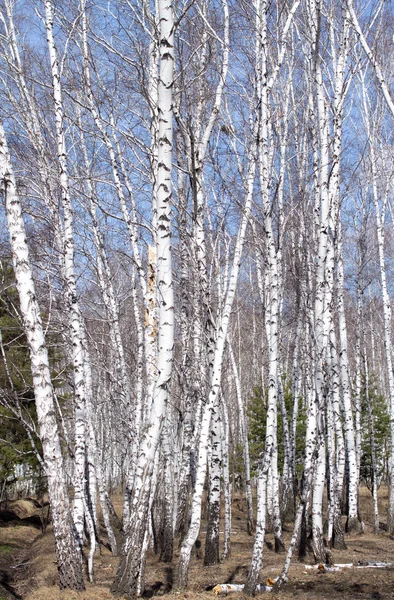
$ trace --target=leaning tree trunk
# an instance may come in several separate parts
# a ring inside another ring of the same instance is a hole
[[[246,230],[250,215],[254,188],[256,161],[256,130],[254,134],[248,159],[248,169],[246,189],[246,198],[242,220],[238,232],[231,271],[227,288],[223,311],[216,327],[217,333],[213,368],[212,383],[208,401],[205,406],[201,424],[201,429],[198,452],[198,467],[195,486],[192,501],[192,510],[190,526],[182,546],[177,569],[176,582],[179,587],[187,587],[188,571],[192,549],[199,533],[201,518],[201,505],[206,473],[208,440],[211,412],[217,395],[219,394],[223,364],[223,357],[229,322],[236,291]]]
[[[316,460],[316,449],[318,442],[318,437],[317,416],[319,408],[318,400],[310,388],[306,398],[307,406],[307,419],[304,466],[303,483],[298,506],[296,512],[293,533],[281,574],[275,584],[275,591],[281,587],[287,580],[287,576],[294,550],[299,539],[302,522],[304,516],[307,511],[311,492],[313,477]]]
[[[64,472],[63,458],[61,452],[61,445],[56,418],[56,414],[49,362],[42,323],[34,285],[20,203],[17,191],[3,127],[0,123],[0,189],[5,200],[7,220],[10,238],[12,257],[25,332],[29,348],[40,437],[42,443],[54,531],[59,583],[60,588],[67,588],[77,590],[84,590],[81,553],[74,533]]]
[[[268,2],[264,0],[257,0],[255,4],[256,26],[255,92],[256,110],[259,116],[256,120],[259,124],[255,139],[261,162],[260,167],[260,181],[262,188],[266,235],[266,246],[270,264],[270,308],[269,312],[275,321],[271,324],[266,321],[270,360],[270,373],[266,435],[266,443],[264,457],[260,461],[258,476],[257,501],[257,514],[256,533],[250,569],[244,591],[247,595],[251,595],[255,593],[262,565],[266,520],[267,496],[267,480],[270,463],[274,471],[274,477],[277,476],[277,466],[275,462],[276,442],[277,353],[278,315],[279,311],[278,300],[278,279],[276,255],[271,218],[271,208],[268,203],[269,185],[267,136],[268,105],[269,93],[273,86],[283,60],[286,49],[286,37],[296,10],[300,2],[296,0],[289,11],[282,33],[282,45],[277,63],[270,78],[268,79],[266,55],[267,51],[267,20]],[[277,510],[274,518],[275,536],[275,542],[277,549],[283,548],[280,516]],[[263,134],[264,140],[260,139]]]
[[[349,376],[347,332],[344,303],[344,285],[342,233],[340,214],[340,165],[342,149],[342,139],[344,103],[348,87],[345,83],[346,73],[346,67],[349,49],[349,13],[343,6],[342,11],[342,25],[340,35],[339,51],[335,67],[335,92],[333,105],[334,117],[334,129],[332,161],[329,189],[332,207],[331,211],[337,231],[335,241],[337,269],[337,304],[340,348],[338,352],[343,400],[344,426],[344,433],[348,463],[348,512],[347,529],[360,531],[362,527],[358,517],[358,499],[359,477],[356,438]],[[336,36],[333,29],[332,36]]]
[[[150,413],[141,443],[134,477],[133,494],[128,521],[125,525],[125,537],[118,569],[112,589],[115,593],[130,596],[138,595],[143,592],[144,545],[149,519],[152,482],[156,454],[159,444],[168,401],[168,393],[172,372],[174,333],[174,313],[170,217],[172,160],[173,120],[173,102],[172,98],[174,55],[174,23],[173,6],[164,0],[158,0],[160,23],[160,68],[159,91],[159,127],[157,181],[157,278],[159,305],[158,318],[158,346],[157,375],[152,397]]]

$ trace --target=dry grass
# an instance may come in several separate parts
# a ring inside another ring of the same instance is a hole
[[[17,526],[5,527],[0,527],[0,543],[3,544],[12,546],[16,548],[22,548],[33,543],[37,536],[37,529],[33,527],[18,525]]]
[[[26,600],[113,600],[114,598],[108,589],[99,588],[98,586],[89,586],[89,584],[84,592],[60,591],[56,586],[43,586],[33,592],[26,597]]]
[[[15,549],[24,547],[16,558],[23,566],[17,569],[15,588],[25,600],[107,600],[113,598],[109,589],[115,575],[118,561],[105,549],[95,557],[96,584],[87,584],[86,592],[58,591],[53,536],[50,527],[45,535],[37,535],[37,530],[26,527],[12,527],[0,530],[2,544],[11,544]],[[155,600],[165,595],[167,600],[213,600],[212,586],[223,582],[244,583],[252,551],[253,539],[246,534],[246,507],[242,499],[235,499],[233,507],[232,544],[232,554],[229,560],[214,567],[204,567],[201,559],[193,557],[190,568],[188,591],[180,592],[171,589],[174,568],[179,551],[176,547],[174,563],[170,565],[162,564],[155,555],[149,555],[146,573],[147,596]],[[394,600],[394,570],[350,569],[337,573],[322,573],[306,570],[303,564],[294,559],[289,573],[290,583],[277,595],[270,595],[271,600],[289,600],[297,597],[309,600],[330,600],[334,598],[364,600]],[[370,492],[362,487],[360,496],[362,513],[366,526],[364,535],[347,537],[347,551],[333,551],[334,562],[394,561],[394,540],[384,531],[378,537],[372,534],[373,511]],[[262,581],[279,574],[283,563],[283,555],[277,555],[266,547],[264,553],[264,564],[261,576]],[[380,490],[381,521],[385,521],[385,511],[387,507],[387,490]],[[284,539],[289,542],[291,534],[291,524],[287,524]],[[243,600],[242,594],[231,594],[231,600]],[[121,508],[121,498],[114,498],[117,511]],[[267,541],[273,543],[273,534],[267,534]]]

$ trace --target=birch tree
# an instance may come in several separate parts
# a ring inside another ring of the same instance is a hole
[[[174,61],[174,23],[173,6],[164,0],[158,0],[160,31],[160,69],[158,93],[159,126],[158,137],[157,190],[157,273],[159,306],[158,325],[158,349],[157,368],[158,374],[155,384],[147,426],[140,444],[134,479],[129,519],[125,526],[125,539],[121,552],[121,557],[115,581],[112,588],[114,592],[130,595],[140,595],[143,590],[143,575],[145,558],[144,541],[147,531],[151,491],[151,482],[156,456],[166,412],[172,368],[174,336],[174,317],[171,246],[171,198],[172,188],[173,104],[172,94]]]
[[[392,359],[391,336],[390,332],[391,326],[391,307],[387,292],[385,277],[384,256],[384,239],[382,225],[384,214],[384,210],[380,213],[377,203],[376,178],[373,172],[373,190],[376,208],[376,214],[378,238],[381,281],[384,311],[384,334],[386,358],[387,372],[389,386],[389,402],[392,442],[391,440],[392,448],[394,448],[394,381],[392,367]],[[362,47],[375,73],[379,85],[390,113],[394,118],[394,102],[385,75],[378,57],[372,51],[366,36],[362,30],[357,17],[352,0],[347,0],[347,6],[349,10],[350,20]],[[391,461],[390,486],[388,513],[388,529],[391,533],[394,528],[394,461]],[[364,89],[363,94],[363,100],[364,106],[366,101]],[[375,169],[374,160],[372,156],[373,169]],[[380,11],[382,5],[381,4],[375,18]],[[373,142],[370,147],[373,154]],[[367,127],[369,127],[369,121],[367,121]]]
[[[74,533],[68,498],[59,433],[55,415],[56,411],[47,350],[45,342],[44,332],[31,269],[25,229],[21,208],[3,126],[0,123],[0,171],[1,191],[4,198],[12,253],[12,257],[24,326],[29,348],[40,437],[42,445],[53,521],[60,588],[68,588],[81,591],[84,587],[82,568],[82,556]]]
[[[251,210],[256,166],[256,144],[257,130],[255,121],[252,131],[248,155],[247,172],[245,180],[245,198],[241,222],[238,231],[226,291],[223,309],[216,322],[216,339],[212,372],[211,384],[208,398],[203,410],[198,449],[198,467],[196,475],[196,482],[192,500],[191,520],[188,532],[182,544],[176,576],[176,582],[179,587],[185,587],[187,584],[189,563],[193,546],[198,536],[201,520],[201,504],[206,472],[208,449],[208,440],[212,411],[220,390],[223,364],[223,358],[228,328],[236,291],[247,225],[249,220]]]
[[[375,209],[375,213],[378,247],[379,263],[381,286],[383,305],[384,331],[384,340],[389,396],[390,415],[392,410],[394,395],[394,378],[392,368],[391,318],[391,304],[388,292],[387,284],[385,260],[385,240],[384,223],[387,206],[388,196],[388,181],[383,192],[382,206],[379,201],[380,193],[378,183],[377,160],[374,138],[370,120],[369,106],[369,99],[365,85],[363,85],[363,100],[366,130],[370,144],[370,150],[372,178],[372,190]],[[394,517],[392,513],[394,504],[393,485],[390,485],[390,497],[388,511],[388,526],[390,530],[393,526],[393,521]],[[393,474],[391,474],[391,481],[393,481]],[[393,436],[393,427],[390,428]],[[394,444],[394,440],[392,436],[392,445]]]

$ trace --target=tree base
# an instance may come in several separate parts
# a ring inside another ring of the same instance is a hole
[[[331,545],[332,548],[339,550],[346,550],[347,548],[344,537],[344,534],[341,522],[340,517],[334,518],[333,531],[333,535]]]
[[[319,563],[324,563],[326,559],[326,551],[322,534],[319,528],[318,528],[312,532],[309,542],[310,542],[310,549],[314,556],[315,561]]]
[[[183,557],[181,553],[177,566],[175,570],[174,587],[175,591],[181,591],[186,589],[188,585],[188,568],[190,559]]]
[[[247,532],[249,536],[255,535],[254,534],[256,526],[254,520],[248,517],[247,524]]]
[[[141,542],[137,551],[137,545],[132,547],[125,553],[122,552],[115,580],[111,587],[111,593],[116,597],[124,597],[130,599],[136,598],[138,596],[142,595],[144,586],[145,557],[142,548],[142,542]]]
[[[361,522],[357,517],[347,518],[345,529],[346,533],[358,534],[362,534],[363,532],[363,527]]]
[[[276,537],[274,538],[275,546],[275,553],[285,553],[286,551],[286,549],[283,541],[282,538]]]

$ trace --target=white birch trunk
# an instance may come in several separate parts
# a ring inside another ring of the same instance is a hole
[[[220,511],[221,489],[221,440],[220,442],[221,429],[219,393],[216,398],[211,416],[210,431],[210,443],[211,449],[209,467],[209,484],[207,508],[208,508],[206,541],[205,546],[204,565],[209,566],[219,563],[219,533]]]
[[[178,209],[179,251],[181,263],[180,284],[180,330],[182,354],[182,363],[180,371],[180,384],[184,398],[183,405],[182,435],[179,441],[181,445],[178,487],[177,492],[177,509],[175,533],[183,534],[186,523],[189,504],[189,496],[191,481],[191,455],[195,430],[198,425],[199,417],[196,418],[195,410],[199,411],[197,400],[197,390],[198,380],[195,374],[196,369],[192,364],[196,362],[193,353],[192,335],[193,327],[190,317],[192,303],[190,297],[192,283],[188,232],[187,231],[187,204],[185,175],[183,171],[185,167],[183,160],[179,166],[178,181]],[[181,144],[181,135],[179,135],[178,144]]]
[[[199,533],[201,518],[201,504],[206,472],[209,429],[212,408],[220,389],[224,350],[232,307],[234,301],[247,225],[249,220],[253,195],[256,162],[256,131],[254,131],[251,149],[249,153],[246,195],[242,219],[237,237],[232,266],[223,310],[216,325],[217,337],[215,349],[211,390],[205,406],[202,418],[198,454],[198,467],[195,487],[193,495],[191,521],[188,533],[182,545],[176,576],[176,585],[184,588],[187,584],[188,570],[192,549]]]
[[[160,42],[160,75],[158,93],[159,121],[157,180],[157,268],[158,328],[157,377],[153,393],[149,417],[140,446],[138,459],[135,471],[132,502],[129,520],[125,527],[125,540],[122,548],[120,561],[115,581],[112,588],[113,592],[131,595],[142,594],[144,585],[139,576],[144,572],[145,553],[143,551],[144,542],[149,520],[149,509],[152,491],[151,487],[156,454],[166,413],[172,369],[174,336],[174,317],[171,240],[171,214],[173,122],[173,101],[172,97],[174,58],[174,21],[173,6],[164,0],[159,0]]]
[[[318,455],[312,490],[312,547],[315,559],[318,562],[325,562],[325,552],[323,542],[323,500],[325,480],[326,468],[325,443],[324,436],[320,433],[318,445]],[[320,425],[317,423],[318,429]]]
[[[267,299],[265,303],[266,311],[265,320],[269,349],[269,379],[265,451],[259,467],[257,498],[257,523],[255,540],[250,570],[244,592],[250,595],[255,593],[261,568],[265,533],[267,478],[270,466],[272,473],[274,508],[273,514],[274,520],[275,550],[283,549],[282,532],[279,508],[279,484],[278,486],[276,423],[277,418],[278,334],[279,299],[278,292],[278,265],[272,223],[272,216],[269,195],[269,121],[268,96],[276,79],[286,51],[286,36],[299,2],[294,2],[289,12],[282,33],[282,45],[278,60],[269,79],[267,71],[267,17],[268,3],[264,0],[255,3],[256,19],[256,56],[255,71],[256,99],[259,109],[259,142],[258,146],[260,165],[260,182],[264,215],[265,247],[269,262]]]
[[[256,529],[255,542],[254,542],[252,562],[252,568],[250,568],[246,584],[244,590],[248,595],[253,595],[255,592],[258,585],[259,577],[262,564],[264,543],[265,538],[266,520],[267,511],[266,510],[266,492],[269,463],[267,459],[267,455],[264,456],[263,462],[259,467],[257,485],[257,495],[258,501],[257,506]]]
[[[223,551],[220,559],[223,561],[229,558],[231,553],[231,533],[232,513],[231,509],[232,497],[232,492],[230,480],[229,465],[229,438],[230,434],[228,408],[226,402],[222,401],[221,405],[222,417],[222,428],[221,443],[222,447],[223,479],[224,501],[224,532]]]
[[[282,571],[276,582],[274,589],[275,591],[281,587],[287,580],[287,576],[291,563],[293,553],[299,539],[302,520],[306,518],[311,494],[314,472],[316,465],[316,450],[318,442],[318,431],[317,422],[319,407],[318,400],[313,392],[312,386],[309,386],[306,396],[307,408],[307,418],[306,439],[304,465],[303,484],[301,491],[299,503],[296,511],[293,532]]]
[[[342,238],[342,234],[340,210],[340,160],[342,149],[343,110],[347,91],[349,86],[349,81],[345,82],[345,72],[349,48],[349,12],[343,7],[342,12],[342,30],[340,36],[340,44],[339,51],[335,66],[334,113],[334,129],[332,163],[329,188],[331,204],[332,217],[337,228],[336,242],[337,264],[337,304],[340,348],[339,352],[340,372],[343,400],[344,422],[344,431],[346,442],[346,449],[348,460],[349,479],[348,484],[348,511],[347,530],[360,530],[360,524],[358,518],[358,496],[359,476],[356,447],[356,441],[349,376],[347,341],[347,330],[344,305],[344,284]],[[333,39],[335,34],[332,27],[330,32]]]
[[[282,514],[286,516],[291,499],[290,494],[293,486],[290,467],[291,461],[290,434],[288,416],[285,401],[282,379],[281,375],[279,372],[278,381],[279,403],[282,420],[283,443],[284,451],[284,456],[282,480],[282,485],[280,501],[281,504],[280,509]]]
[[[148,392],[147,397],[152,398],[153,387],[156,375],[156,354],[157,335],[155,287],[156,260],[156,250],[150,247],[149,256],[149,277],[147,286],[138,244],[138,231],[136,223],[136,211],[132,188],[124,163],[115,130],[113,118],[111,116],[112,138],[108,133],[101,119],[94,100],[89,63],[89,53],[87,29],[86,2],[81,0],[82,42],[82,51],[84,66],[85,89],[89,108],[93,117],[95,124],[101,135],[109,155],[115,186],[122,212],[123,218],[126,224],[138,276],[139,285],[145,306],[145,327],[142,328],[139,312],[134,300],[134,312],[136,320],[138,339],[137,401],[135,407],[131,407],[131,392],[127,374],[124,365],[123,349],[119,329],[116,325],[117,319],[117,307],[110,298],[109,309],[112,314],[115,328],[113,334],[116,340],[116,346],[119,357],[121,388],[122,399],[127,408],[132,429],[132,449],[131,463],[135,465],[140,425],[150,407],[143,405],[142,378],[142,354],[145,349],[146,376],[148,383]],[[130,215],[127,205],[125,192],[121,180],[121,172],[131,201],[132,215]],[[157,218],[156,187],[154,191],[153,210],[154,218]],[[131,489],[132,483],[133,471],[131,468],[127,489]],[[124,503],[125,511],[127,516],[127,502]],[[157,147],[155,141],[153,148]],[[154,160],[155,166],[158,161]]]
[[[162,449],[163,463],[163,481],[164,493],[162,515],[161,550],[160,557],[163,562],[170,563],[173,558],[174,534],[174,497],[175,493],[174,474],[174,431],[173,417],[171,407],[167,411],[167,419],[163,431]]]
[[[259,31],[261,47],[260,54],[262,79],[260,92],[261,96],[260,110],[259,153],[260,182],[264,217],[265,253],[268,258],[268,264],[265,275],[266,282],[265,289],[266,294],[265,319],[265,325],[267,337],[269,366],[268,383],[268,397],[266,427],[266,446],[265,451],[271,459],[270,472],[271,470],[273,521],[275,544],[275,551],[283,550],[282,531],[279,504],[279,484],[277,460],[277,415],[278,393],[278,326],[279,316],[278,259],[274,235],[272,219],[272,209],[270,195],[270,162],[269,157],[270,145],[268,124],[270,118],[268,100],[268,89],[267,40],[267,4],[262,1],[260,16]]]
[[[80,590],[84,589],[81,554],[74,534],[64,473],[64,467],[55,409],[53,388],[51,382],[50,369],[43,328],[33,280],[22,214],[3,126],[0,122],[0,186],[5,202],[7,220],[10,238],[12,257],[24,326],[29,348],[40,437],[42,443],[55,538],[58,573],[60,587]]]
[[[393,449],[394,447],[394,381],[392,357],[391,325],[392,321],[391,303],[388,291],[385,262],[385,246],[384,221],[386,201],[384,200],[382,210],[379,205],[378,178],[376,167],[376,159],[375,150],[369,116],[366,90],[363,85],[363,98],[366,128],[370,142],[370,149],[372,176],[372,186],[375,209],[376,227],[378,246],[379,264],[383,306],[384,334],[384,340],[389,399],[389,406],[391,437],[391,443]],[[394,462],[391,458],[390,473],[390,488],[387,525],[390,532],[394,531]]]
[[[86,398],[86,408],[88,432],[87,433],[89,466],[92,463],[88,473],[92,472],[91,492],[89,500],[94,506],[92,513],[96,534],[99,530],[96,503],[96,487],[98,494],[104,523],[112,553],[115,557],[118,553],[118,550],[116,538],[114,533],[108,508],[107,495],[99,451],[97,441],[97,420],[94,415],[93,398],[90,392]],[[92,390],[92,375],[90,359],[85,340],[85,378],[88,390]]]
[[[317,175],[315,182],[315,209],[318,220],[316,274],[316,285],[314,315],[314,333],[315,351],[317,355],[315,365],[315,388],[319,400],[320,410],[324,410],[325,378],[323,366],[326,355],[329,328],[327,299],[328,287],[327,258],[329,247],[330,221],[328,185],[329,179],[329,154],[328,117],[326,104],[319,48],[320,44],[320,30],[319,23],[321,6],[320,1],[310,0],[307,5],[309,20],[309,24],[312,34],[311,60],[312,64],[313,90],[316,95],[317,117],[317,133],[315,129],[313,142],[314,146],[319,151]],[[322,506],[324,485],[325,465],[324,439],[320,426],[319,455],[313,488],[312,513],[312,543],[316,560],[324,560],[322,516]]]
[[[63,213],[64,290],[67,303],[73,363],[75,406],[75,451],[74,496],[73,505],[74,521],[81,545],[83,539],[84,517],[85,468],[85,404],[86,394],[84,372],[83,322],[78,300],[74,269],[73,215],[72,211],[68,173],[64,118],[64,114],[58,57],[53,33],[54,19],[52,0],[45,0],[45,23],[51,68],[56,128],[57,154]]]
[[[346,442],[346,449],[348,460],[349,481],[348,484],[348,511],[347,530],[360,532],[362,528],[359,520],[358,513],[359,475],[359,465],[357,457],[356,435],[353,414],[351,393],[349,377],[347,333],[343,293],[344,293],[344,280],[341,235],[342,237],[341,227],[339,221],[338,242],[338,314],[340,341],[340,370],[343,399],[344,425],[344,431]]]
[[[362,415],[361,400],[361,338],[362,316],[362,301],[361,278],[361,269],[360,262],[359,260],[357,286],[357,312],[356,333],[355,356],[355,386],[354,390],[355,398],[355,424],[356,446],[357,465],[358,473],[360,473],[361,456],[362,446],[362,428],[361,419]]]
[[[370,439],[371,457],[371,469],[372,491],[374,515],[374,534],[379,534],[380,524],[378,502],[378,489],[377,470],[375,446],[374,422],[371,403],[369,396],[369,371],[365,341],[364,338],[364,349],[363,353],[364,363],[365,387],[365,400],[367,408]]]
[[[300,383],[299,362],[300,342],[301,332],[303,324],[302,312],[300,307],[298,311],[296,336],[293,355],[292,376],[292,390],[293,408],[290,429],[290,466],[293,485],[293,499],[294,511],[295,513],[296,499],[296,442],[297,424],[300,400]]]

